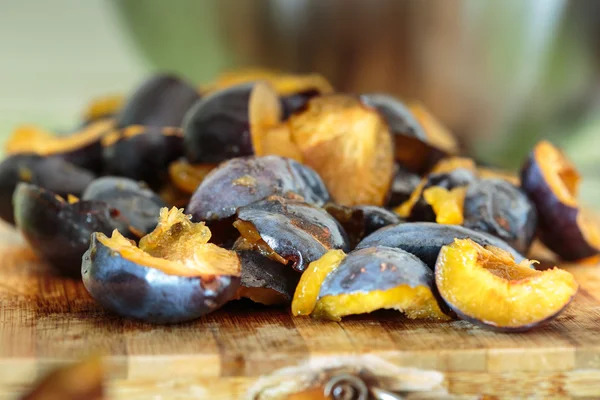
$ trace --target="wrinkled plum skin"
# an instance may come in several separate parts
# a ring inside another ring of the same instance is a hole
[[[98,241],[94,233],[88,252],[84,254],[81,269],[84,285],[92,297],[105,308],[119,315],[157,324],[179,323],[195,319],[219,308],[233,297],[239,285],[240,278],[235,276],[183,277],[166,274],[159,270],[142,266],[123,258],[112,250]]]
[[[182,156],[183,152],[183,140],[181,136],[163,134],[159,128],[153,127],[148,127],[146,132],[127,138],[122,138],[116,142],[104,148],[103,156],[107,174],[121,176],[145,182],[153,189],[157,190],[168,180],[168,165]]]
[[[459,187],[467,186],[477,179],[472,171],[462,168],[458,168],[448,173],[438,173],[430,174],[426,183],[423,188],[423,192],[427,189],[433,187],[440,187],[449,190]],[[414,222],[436,222],[436,215],[432,208],[424,199],[422,193],[420,198],[414,206],[408,218],[409,221]]]
[[[96,232],[102,232],[109,235],[115,228],[128,234],[126,226],[111,216],[111,210],[106,203],[95,201],[82,201],[72,204],[58,201],[53,193],[41,190],[35,186],[22,183],[17,188],[14,196],[16,225],[21,231],[35,253],[41,258],[46,260],[58,271],[65,275],[79,277],[82,256],[89,246],[91,233]]]
[[[64,197],[71,193],[78,197],[95,177],[92,172],[79,168],[72,164],[68,163],[59,157],[46,157],[30,154],[17,154],[4,159],[0,165],[0,218],[14,225],[12,197],[17,185],[25,176],[24,171],[31,175],[27,182],[37,185]]]
[[[413,137],[426,142],[427,140],[427,135],[408,107],[399,100],[390,95],[376,93],[362,94],[359,100],[366,105],[373,108],[378,111],[387,123],[393,135],[402,136]]]
[[[396,163],[395,172],[396,170],[393,180],[390,195],[387,206],[391,208],[398,206],[409,199],[412,193],[421,181],[419,175],[413,173]]]
[[[336,269],[326,276],[320,290],[319,297],[377,290],[384,291],[403,285],[414,287],[421,285],[433,288],[435,286],[433,272],[416,256],[400,249],[381,246],[368,247],[349,253]],[[382,268],[383,264],[387,268]]]
[[[253,288],[264,288],[271,289],[282,295],[288,302],[291,302],[297,285],[301,275],[296,271],[266,257],[254,251],[244,250],[236,251],[240,257],[242,270],[240,287]]]
[[[455,225],[444,225],[426,222],[408,223],[397,225],[392,225],[379,230],[368,236],[359,243],[356,250],[374,246],[384,246],[402,249],[418,257],[433,270],[439,253],[442,246],[453,243],[455,238],[462,239],[469,238],[481,245],[491,245],[502,249],[512,254],[517,263],[525,259],[521,254],[500,239],[491,235]]]
[[[536,206],[538,218],[538,236],[545,245],[563,259],[569,261],[573,261],[593,256],[598,254],[598,250],[587,242],[577,224],[578,208],[569,206],[560,202],[545,179],[533,153],[531,153],[521,172],[521,187],[527,194],[529,198]]]
[[[102,201],[120,212],[133,228],[142,233],[146,234],[152,231],[157,225],[160,209],[167,206],[158,195],[144,185],[136,181],[130,179],[118,177],[102,177],[95,180],[87,187],[82,196],[82,200],[95,200]]]
[[[488,233],[501,239],[520,252],[526,254],[534,238],[537,224],[536,209],[522,190],[501,179],[483,179],[471,184],[467,190],[463,211],[464,219],[463,227]]]
[[[349,237],[350,244],[350,248],[354,248],[364,237],[386,226],[403,222],[401,218],[396,214],[381,207],[365,205],[361,206],[349,207],[342,206],[330,203],[325,206],[325,210],[334,217],[343,228]]]
[[[238,208],[255,202],[271,195],[280,195],[285,196],[291,193],[303,197],[305,201],[319,206],[325,204],[329,199],[329,195],[323,183],[313,170],[292,160],[276,156],[256,157],[238,158],[227,161],[207,175],[191,198],[187,212],[193,215],[195,221],[205,221],[221,219],[233,216]]]
[[[254,84],[250,83],[232,87],[216,92],[200,101],[187,114],[183,125],[185,138],[185,154],[190,163],[218,163],[235,157],[246,156],[254,154],[250,135],[249,116],[249,102],[252,89]]]
[[[117,127],[121,128],[133,125],[139,125],[159,127],[180,127],[185,114],[200,98],[196,89],[177,77],[169,75],[157,75],[147,80],[136,90],[123,107],[117,118]]]
[[[266,199],[238,209],[237,216],[239,220],[251,222],[260,234],[262,239],[278,254],[287,260],[293,261],[292,267],[298,271],[304,271],[310,262],[317,260],[328,250],[335,249],[349,250],[349,244],[346,234],[336,220],[324,210],[303,202],[284,199],[280,197],[273,196]]]

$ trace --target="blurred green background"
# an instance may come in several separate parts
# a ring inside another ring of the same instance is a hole
[[[164,70],[181,73],[194,82],[208,81],[220,70],[243,66],[261,66],[301,72],[317,71],[327,76],[339,89],[354,92],[380,90],[423,101],[482,159],[515,169],[536,140],[545,136],[565,148],[586,176],[581,193],[586,201],[600,206],[600,167],[595,149],[600,146],[600,2],[593,0],[513,0],[495,1],[473,0],[202,0],[54,0],[50,2],[0,0],[0,136],[6,137],[17,124],[30,121],[59,131],[72,128],[85,104],[96,95],[127,92],[153,71]]]

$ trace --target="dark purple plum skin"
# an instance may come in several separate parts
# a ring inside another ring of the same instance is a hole
[[[503,179],[481,179],[469,185],[466,194],[463,211],[464,220],[463,225],[467,228],[488,233],[501,239],[522,254],[527,254],[535,235],[537,224],[537,217],[535,207],[522,190]]]
[[[565,305],[564,307],[556,313],[544,319],[521,326],[515,327],[510,327],[495,325],[488,322],[479,320],[464,313],[443,299],[442,299],[452,312],[454,312],[458,318],[467,321],[472,324],[486,329],[501,333],[523,333],[539,327],[553,320],[564,311],[571,302],[575,296],[573,296]]]
[[[185,277],[170,275],[123,258],[119,253],[104,245],[97,239],[97,235],[93,234],[89,248],[82,257],[81,273],[85,287],[92,297],[106,309],[121,316],[156,324],[168,324],[179,323],[196,319],[217,309],[234,297],[240,282],[240,277],[226,275],[201,277]]]
[[[175,134],[166,134],[160,127],[146,127],[146,131],[137,135],[129,137],[123,137],[104,148],[103,155],[106,174],[115,175],[146,182],[151,188],[158,190],[168,179],[168,167],[170,163],[180,158],[183,153],[183,139],[181,135]]]
[[[347,294],[389,290],[402,285],[407,285],[413,288],[420,286],[429,288],[441,309],[445,314],[453,316],[451,311],[446,306],[438,292],[433,271],[421,260],[414,255],[401,249],[382,246],[366,247],[349,253],[336,269],[327,275],[320,288],[319,298],[326,296],[335,296]]]
[[[259,288],[270,289],[280,294],[287,304],[291,303],[297,285],[301,275],[296,271],[266,257],[254,251],[246,250],[236,250],[240,258],[242,269],[240,286],[248,288]]]
[[[413,222],[432,222],[436,221],[436,215],[434,212],[432,207],[424,200],[423,193],[426,189],[433,187],[440,187],[449,190],[459,187],[465,187],[476,181],[476,177],[473,171],[462,168],[458,168],[446,173],[435,173],[428,175],[426,184],[424,186],[419,199],[414,205],[407,220]]]
[[[180,127],[186,112],[201,98],[196,89],[186,82],[173,75],[162,74],[151,77],[140,85],[130,97],[119,113],[117,119],[117,128],[123,128],[132,125],[140,125],[158,127]]]
[[[249,102],[254,83],[247,83],[218,91],[202,99],[188,112],[183,123],[186,158],[192,163],[219,163],[235,157],[254,155],[250,133],[249,116]]]
[[[414,255],[400,249],[381,246],[375,246],[353,251],[347,255],[337,268],[327,275],[320,288],[319,298],[326,296],[335,296],[345,294],[370,292],[376,290],[383,291],[395,288],[402,285],[408,285],[413,288],[419,286],[425,286],[431,288],[435,287],[435,280],[432,270]]]
[[[348,235],[350,243],[350,248],[354,248],[363,238],[377,230],[389,225],[402,223],[403,221],[398,215],[386,209],[377,206],[365,205],[349,207],[330,203],[324,206],[325,210],[334,217],[343,228]]]
[[[387,204],[387,207],[394,208],[408,200],[413,192],[421,181],[421,177],[396,163],[394,176],[390,193],[390,197]]]
[[[193,215],[195,221],[208,221],[221,219],[233,216],[238,208],[255,202],[271,195],[295,195],[303,197],[306,202],[320,206],[329,201],[329,194],[324,184],[316,172],[309,168],[293,160],[275,156],[255,157],[236,158],[225,162],[209,173],[191,197],[187,212]],[[241,184],[239,178],[250,178],[250,183]]]
[[[597,255],[599,250],[586,241],[577,223],[578,208],[562,203],[545,180],[539,165],[532,152],[521,170],[521,187],[536,207],[538,218],[538,236],[545,245],[564,260],[573,261]]]
[[[143,183],[126,178],[120,177],[107,176],[98,178],[91,182],[82,195],[82,200],[96,200],[105,202],[110,207],[119,211],[124,218],[128,221],[130,226],[140,233],[146,234],[152,231],[156,227],[161,208],[167,206],[159,196],[150,189]]]
[[[127,225],[120,220],[112,217],[110,207],[105,203],[98,201],[82,201],[72,204],[58,200],[53,193],[30,184],[20,183],[15,191],[14,197],[16,226],[21,232],[35,253],[54,267],[57,271],[66,276],[79,277],[82,256],[89,246],[91,234],[95,232],[111,233],[114,229],[118,229],[127,235]]]
[[[239,208],[237,214],[238,220],[252,223],[263,239],[273,251],[285,259],[292,262],[292,268],[301,272],[307,268],[309,263],[318,259],[329,250],[336,249],[349,250],[349,243],[345,232],[336,220],[323,209],[300,201],[290,200],[275,196],[272,196],[264,200]]]
[[[440,251],[443,246],[453,243],[455,238],[462,239],[469,238],[481,245],[491,245],[507,251],[513,255],[517,264],[526,258],[499,238],[485,233],[476,231],[456,225],[446,225],[424,222],[408,223],[389,226],[379,230],[368,236],[356,246],[356,250],[376,246],[383,246],[401,249],[415,255],[433,270]]]
[[[44,188],[61,196],[66,197],[69,193],[79,197],[83,191],[96,177],[92,172],[75,166],[57,157],[47,157],[31,154],[17,154],[5,158],[0,165],[0,218],[14,225],[13,194],[18,182],[28,182]]]

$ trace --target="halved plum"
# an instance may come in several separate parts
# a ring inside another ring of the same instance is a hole
[[[310,100],[302,111],[291,116],[287,122],[293,141],[301,151],[304,163],[317,171],[325,183],[334,201],[339,204],[349,206],[365,204],[383,206],[387,199],[393,177],[394,164],[391,134],[383,118],[374,110],[364,105],[355,97],[337,94],[317,97]]]
[[[456,225],[446,225],[424,222],[406,223],[385,227],[368,236],[359,243],[356,250],[376,246],[383,246],[401,249],[415,255],[433,269],[440,250],[443,246],[453,243],[455,239],[464,239],[469,238],[481,245],[491,245],[503,249],[509,253],[519,262],[525,260],[524,256],[500,239],[486,233],[473,230]]]
[[[462,224],[463,220],[463,207],[466,190],[466,187],[477,179],[476,175],[472,170],[460,167],[446,172],[433,172],[426,176],[415,189],[410,198],[395,209],[396,213],[410,221],[425,221],[430,222],[435,221],[441,224]]]
[[[14,225],[13,193],[19,182],[31,183],[46,189],[63,197],[69,194],[80,196],[86,187],[97,177],[88,170],[77,167],[61,158],[51,157],[45,157],[33,154],[15,154],[4,159],[0,164],[0,218]]]
[[[82,200],[92,200],[103,201],[110,207],[117,210],[128,222],[130,231],[137,237],[141,237],[152,231],[156,226],[161,208],[165,207],[166,205],[161,198],[144,184],[127,178],[119,177],[105,176],[97,179],[91,182],[82,195]]]
[[[329,201],[329,194],[323,182],[315,171],[293,160],[275,156],[253,157],[231,159],[209,173],[197,189],[191,199],[187,210],[199,221],[209,221],[227,218],[235,214],[238,208],[255,202],[271,195],[287,196],[295,198],[299,196],[309,203],[320,206]]]
[[[402,311],[408,318],[415,319],[425,318],[445,321],[451,319],[441,309],[436,298],[433,272],[421,260],[409,253],[399,249],[377,246],[354,251],[347,255],[339,265],[327,274],[320,287],[319,296],[312,314],[313,317],[338,321],[343,317],[348,315],[369,313],[381,309],[394,309]]]
[[[503,179],[481,179],[470,184],[466,191],[462,213],[464,217],[464,227],[485,232],[498,237],[523,254],[527,254],[535,235],[537,224],[537,217],[535,207],[522,190]]]
[[[236,250],[241,260],[241,281],[235,297],[238,298],[247,298],[257,303],[268,305],[280,305],[289,304],[292,300],[296,286],[300,278],[300,274],[292,269],[257,252],[249,250]]]
[[[484,247],[468,239],[463,240],[457,239],[452,244],[442,247],[435,268],[436,283],[441,296],[450,308],[461,318],[482,326],[505,332],[519,332],[528,330],[554,318],[570,303],[578,289],[578,284],[569,272],[556,268],[543,271],[529,269],[529,259],[517,263],[511,255],[503,250],[490,246]]]
[[[58,157],[79,167],[98,173],[102,172],[102,148],[101,139],[112,130],[115,124],[113,119],[103,119],[84,126],[72,134],[66,135],[58,135],[34,125],[24,125],[15,129],[5,145],[5,150],[8,155],[25,154],[34,154],[47,157]]]
[[[237,212],[237,219],[234,225],[241,234],[241,239],[245,243],[237,243],[238,248],[253,249],[274,260],[283,264],[290,264],[293,269],[301,272],[305,270],[309,263],[319,258],[329,250],[336,249],[349,250],[348,239],[345,232],[334,218],[324,210],[320,208],[301,201],[288,199],[276,196],[271,196],[263,200],[240,208]]]
[[[96,232],[109,233],[115,229],[119,229],[126,234],[131,234],[127,221],[123,219],[119,212],[101,201],[67,201],[56,194],[31,184],[20,183],[14,193],[15,221],[17,227],[22,233],[34,252],[41,258],[47,261],[59,272],[65,275],[76,277],[80,274],[81,257],[89,246],[91,233]]]
[[[195,88],[177,76],[166,74],[158,74],[144,81],[127,100],[117,117],[117,128],[124,128],[136,125],[156,127],[181,127],[184,116],[191,107],[199,100],[200,96]]]
[[[84,284],[91,296],[105,308],[122,316],[159,324],[176,323],[192,320],[215,310],[233,298],[239,286],[241,270],[239,256],[234,252],[207,242],[210,238],[210,230],[202,223],[194,223],[181,210],[174,208],[170,210],[162,208],[158,226],[154,231],[141,239],[138,247],[115,230],[110,238],[102,233],[94,233],[88,250],[83,257],[81,269]]]
[[[153,190],[158,190],[168,179],[168,167],[170,163],[180,158],[183,154],[183,134],[180,128],[164,128],[152,126],[131,125],[126,128],[112,132],[102,140],[105,169],[106,174],[116,175],[146,182]]]
[[[577,200],[579,185],[581,177],[573,164],[565,157],[563,153],[549,142],[543,141],[537,144],[522,169],[521,180],[521,186],[537,208],[539,225],[538,236],[545,245],[563,259],[572,261],[595,256],[600,252],[600,229],[595,219],[588,214],[586,210],[581,208]]]

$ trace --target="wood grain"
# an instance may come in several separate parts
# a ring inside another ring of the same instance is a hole
[[[92,354],[104,354],[110,372],[109,389],[113,397],[119,399],[140,399],[161,395],[165,398],[243,398],[260,377],[281,372],[283,368],[340,360],[344,357],[373,356],[394,366],[440,371],[443,375],[445,388],[455,395],[537,396],[541,398],[600,398],[600,271],[596,265],[566,266],[578,279],[581,289],[571,306],[556,320],[531,332],[520,334],[500,334],[475,327],[464,321],[441,323],[408,320],[395,312],[379,312],[366,316],[351,317],[340,323],[316,321],[306,318],[292,318],[287,309],[274,309],[238,302],[192,323],[163,327],[125,320],[105,312],[90,298],[81,282],[54,276],[23,242],[13,229],[2,224],[0,233],[0,399],[13,399],[50,368]]]

